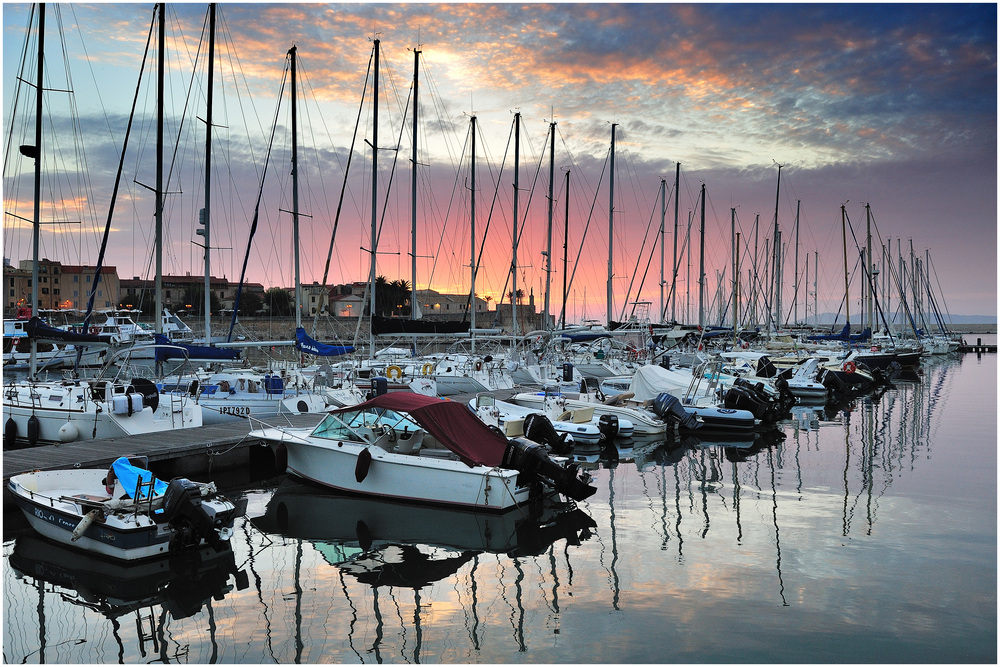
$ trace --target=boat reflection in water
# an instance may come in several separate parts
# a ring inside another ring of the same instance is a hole
[[[596,525],[592,518],[572,503],[545,501],[502,513],[480,512],[417,505],[351,496],[286,479],[275,490],[263,516],[250,520],[262,532],[313,542],[325,560],[373,586],[400,586],[417,589],[454,574],[473,557],[482,553],[505,554],[513,558],[540,554],[561,539],[574,546],[589,538]]]
[[[168,655],[168,646],[163,640],[165,627],[169,622],[192,617],[207,606],[211,615],[211,600],[220,601],[235,589],[242,590],[248,587],[248,576],[236,567],[234,553],[227,542],[218,549],[208,546],[167,557],[147,559],[137,562],[120,561],[58,544],[32,534],[23,534],[16,539],[9,562],[17,577],[38,591],[38,653],[40,662],[45,662],[49,635],[46,631],[44,598],[47,593],[54,594],[62,601],[102,615],[112,622],[120,661],[131,662],[130,658],[147,657],[147,647],[165,659]],[[121,617],[135,614],[138,652],[134,654],[120,633]],[[59,653],[47,661],[63,662]]]

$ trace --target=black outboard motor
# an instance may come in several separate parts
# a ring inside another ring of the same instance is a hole
[[[757,361],[756,375],[760,377],[771,378],[775,376],[778,372],[768,356],[763,356]]]
[[[571,435],[567,434],[560,435],[555,429],[551,421],[544,415],[537,413],[531,413],[525,418],[523,427],[524,435],[529,440],[545,445],[554,453],[564,455],[570,452],[574,443]]]
[[[653,401],[652,409],[656,415],[662,419],[671,421],[691,430],[699,428],[701,424],[697,419],[696,415],[685,410],[679,399],[668,393],[664,392],[659,394]]]
[[[558,492],[573,500],[582,501],[596,493],[596,487],[589,485],[589,475],[578,476],[579,468],[575,463],[564,467],[551,460],[542,445],[523,438],[510,439],[501,464],[503,467],[519,471],[518,482],[524,484],[537,480],[546,482]]]
[[[764,392],[762,385],[759,389],[755,385],[741,378],[737,378],[731,388],[724,393],[724,407],[730,409],[738,409],[750,411],[755,417],[763,422],[770,422],[775,421],[770,397]]]
[[[619,432],[619,421],[617,415],[606,414],[600,416],[598,426],[601,436],[602,441],[607,442],[612,442]]]
[[[163,520],[172,526],[176,531],[170,545],[171,550],[196,545],[203,539],[213,544],[218,543],[218,530],[225,527],[234,519],[232,511],[218,512],[214,506],[202,502],[201,486],[185,478],[176,478],[170,481],[164,495],[163,510]]]

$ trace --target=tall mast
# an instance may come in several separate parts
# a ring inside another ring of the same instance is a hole
[[[774,220],[773,249],[772,284],[772,293],[774,300],[774,326],[775,332],[780,327],[781,315],[781,303],[780,272],[779,268],[781,253],[781,244],[779,240],[778,210],[780,195],[780,177],[782,165],[778,164],[778,173],[776,191],[776,198]]]
[[[211,156],[213,109],[214,77],[214,58],[216,15],[216,3],[210,3],[209,8],[208,84],[206,118],[206,146],[205,189],[203,215],[204,227],[203,231],[205,240],[204,249],[204,310],[205,344],[211,345],[210,326],[210,299],[211,295],[210,286],[210,233],[211,215],[210,211],[211,173]]]
[[[674,226],[673,249],[673,265],[671,295],[671,321],[676,322],[676,282],[678,269],[677,248],[677,240],[679,225],[679,180],[681,167],[681,163],[678,162],[676,166],[675,183],[675,187]]]
[[[614,228],[613,223],[614,201],[615,150],[617,124],[612,124],[610,163],[609,209],[608,256],[607,283],[607,322],[610,329],[613,316],[613,238]]]
[[[570,169],[566,169],[565,203],[564,236],[563,251],[563,275],[562,298],[562,309],[561,328],[565,328],[566,324],[567,294],[567,272],[568,250],[568,234],[569,212]]]
[[[849,279],[847,257],[846,220],[846,205],[841,205],[842,221],[842,237],[843,249],[845,297],[845,312],[847,325],[850,325],[850,310]]]
[[[795,277],[793,297],[794,314],[793,319],[794,324],[798,324],[798,301],[799,279],[798,260],[800,223],[800,212],[801,200],[797,200],[796,210],[795,231]]]
[[[874,263],[872,253],[871,219],[870,208],[870,204],[866,203],[865,207],[866,215],[866,260],[865,277],[868,285],[867,298],[867,326],[874,332],[876,327],[874,325],[874,303],[875,297],[874,290],[875,286],[874,277]]]
[[[298,183],[297,140],[298,135],[297,124],[297,94],[296,61],[297,47],[293,46],[288,52],[291,58],[291,111],[292,133],[292,194],[293,236],[295,283],[295,297],[296,329],[303,327],[301,315],[302,307],[299,250],[299,196]]]
[[[513,201],[513,238],[511,271],[512,275],[512,333],[516,336],[519,332],[517,318],[517,257],[518,235],[518,212],[519,190],[519,140],[520,112],[515,112],[514,184]]]
[[[157,115],[155,213],[155,262],[154,295],[155,303],[154,332],[161,335],[163,331],[162,313],[163,309],[162,279],[163,183],[163,146],[165,58],[165,3],[161,2],[158,6],[159,23],[158,30],[159,50],[158,54]]]
[[[552,232],[554,197],[554,162],[555,134],[556,122],[550,122],[550,166],[547,239],[545,258],[545,277],[543,328],[549,329],[550,300],[550,288],[552,264],[551,258],[552,252]]]
[[[705,236],[706,186],[702,182],[701,193],[701,213],[700,236],[700,252],[699,275],[699,308],[698,323],[700,327],[705,327],[705,275]]]
[[[417,320],[417,193],[418,181],[417,177],[418,155],[418,100],[419,78],[419,56],[421,52],[419,48],[415,48],[414,53],[412,139],[412,168],[411,203],[412,211],[411,234],[411,307],[410,320]]]
[[[664,267],[664,235],[665,213],[665,179],[661,179],[661,189],[660,193],[661,207],[661,216],[659,232],[660,242],[660,256],[659,307],[660,321],[662,321],[665,310],[664,291],[665,282]]]
[[[42,133],[44,43],[45,23],[45,3],[39,3],[37,70],[35,135],[34,150],[34,195],[33,250],[31,304],[31,312],[33,317],[38,315],[39,297],[39,269],[40,221]],[[32,338],[30,344],[30,354],[29,361],[30,375],[33,380],[37,369],[37,340]]]
[[[471,347],[473,354],[475,350],[476,302],[475,280],[476,276],[475,209],[476,197],[476,137],[477,119],[474,114],[471,118],[471,170],[470,221],[470,243],[471,247],[470,260],[471,286],[470,285],[471,303],[470,329],[471,335]]]
[[[739,276],[738,253],[738,247],[737,238],[735,230],[735,208],[731,208],[731,235],[733,282],[733,344],[735,349],[738,332],[738,292]]]
[[[372,150],[372,191],[371,214],[371,249],[370,278],[370,307],[371,321],[373,321],[376,313],[376,246],[377,224],[377,202],[378,196],[377,189],[378,175],[377,162],[378,140],[378,124],[379,60],[380,40],[376,38],[374,42],[373,95],[373,129],[371,146]],[[370,326],[370,356],[374,355],[374,327]]]

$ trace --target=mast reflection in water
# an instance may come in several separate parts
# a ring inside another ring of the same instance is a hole
[[[288,481],[245,492],[250,507],[218,569],[209,558],[128,591],[109,589],[142,576],[69,567],[28,533],[5,534],[4,658],[7,662],[376,663],[887,662],[996,662],[996,356],[968,356],[925,361],[920,377],[899,379],[887,391],[839,405],[796,408],[779,429],[742,439],[684,438],[636,445],[580,459],[593,474],[598,493],[579,505],[551,505],[492,515],[342,497]]]

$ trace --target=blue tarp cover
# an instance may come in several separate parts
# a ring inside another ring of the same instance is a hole
[[[317,342],[308,336],[303,327],[296,328],[296,348],[304,352],[318,356],[338,356],[356,351],[354,346],[332,345]]]

